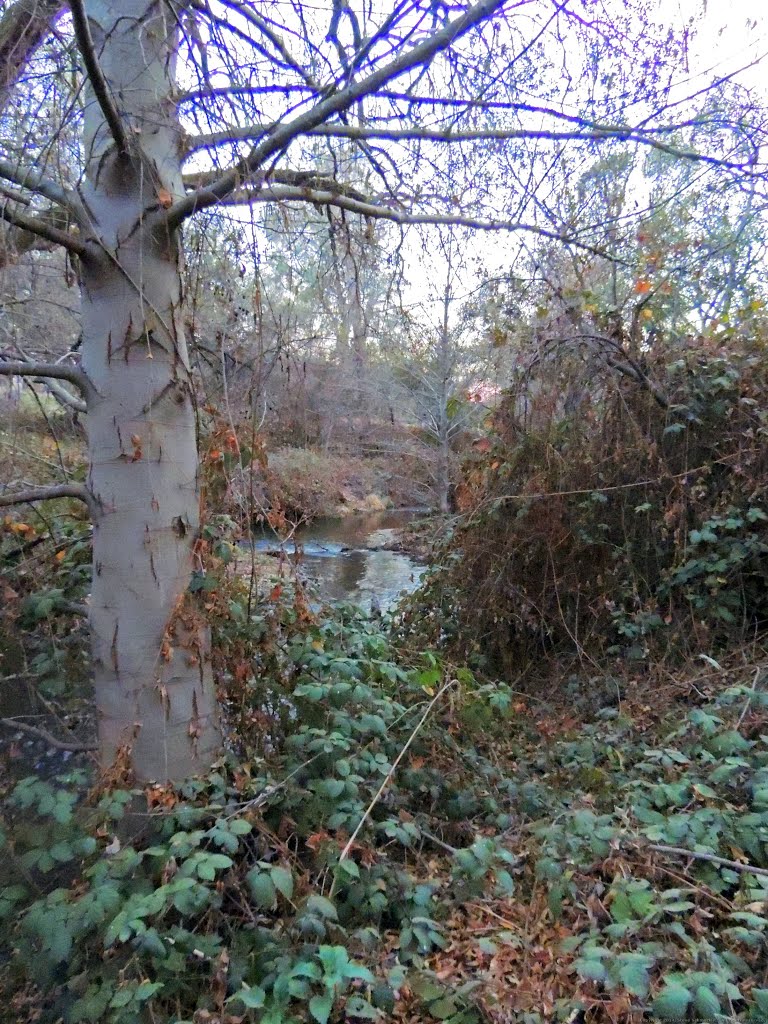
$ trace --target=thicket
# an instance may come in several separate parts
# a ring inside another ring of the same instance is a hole
[[[768,886],[768,705],[764,667],[739,658],[714,671],[708,666],[649,707],[644,693],[586,719],[527,704],[504,685],[486,685],[430,653],[409,660],[367,617],[343,606],[323,622],[312,619],[300,591],[273,593],[248,610],[248,587],[222,583],[206,594],[227,679],[221,676],[236,743],[209,775],[176,787],[154,785],[135,791],[118,770],[95,786],[84,771],[23,779],[5,795],[1,838],[5,887],[0,894],[4,985],[12,1019],[38,1022],[323,1024],[363,1020],[473,1024],[642,1021],[650,1009],[657,1019],[766,1020],[768,993],[764,977]],[[684,706],[693,684],[697,705]]]
[[[458,493],[460,508],[429,585],[429,598],[442,612],[428,618],[414,605],[405,621],[428,639],[451,643],[477,665],[515,679],[546,659],[571,655],[583,661],[607,655],[637,661],[711,651],[760,635],[768,625],[768,447],[768,367],[764,326],[752,320],[713,328],[707,335],[666,340],[659,337],[620,371],[590,350],[564,346],[540,356],[507,390],[467,459]]]

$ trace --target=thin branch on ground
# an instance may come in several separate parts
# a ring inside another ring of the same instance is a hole
[[[359,834],[388,786],[391,782],[398,767],[403,758],[423,727],[433,708],[448,690],[456,684],[456,680],[451,680],[440,688],[428,705],[423,714],[389,769],[385,777],[339,856],[339,863],[343,862],[349,855]]]
[[[738,872],[755,874],[764,877],[768,877],[768,869],[763,868],[733,860],[720,857],[716,855],[698,851],[694,851],[681,847],[677,847],[660,844],[648,844],[647,848],[656,852],[662,853],[709,862],[719,866],[727,867]]]
[[[76,742],[70,742],[58,739],[46,730],[14,719],[0,718],[0,724],[10,729],[27,733],[43,740],[56,749],[75,752],[94,751],[98,749],[98,745],[94,743]]]

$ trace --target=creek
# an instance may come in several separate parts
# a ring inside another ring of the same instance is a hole
[[[302,572],[315,587],[317,597],[320,602],[348,601],[370,609],[372,602],[384,612],[394,605],[401,594],[415,590],[426,568],[403,551],[397,550],[399,531],[420,513],[413,510],[388,510],[382,512],[354,514],[339,519],[321,518],[297,529],[291,540],[282,542],[271,532],[263,532],[255,536],[256,549],[263,553],[293,557],[298,546],[300,553],[299,562]]]

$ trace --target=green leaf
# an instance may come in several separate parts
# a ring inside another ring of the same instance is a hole
[[[334,998],[333,994],[327,992],[321,995],[317,995],[313,996],[309,1003],[309,1009],[312,1016],[319,1024],[327,1024],[333,1006]]]
[[[276,904],[276,888],[269,873],[257,867],[250,870],[246,876],[246,880],[254,900],[257,905],[263,909],[273,909]]]
[[[353,996],[348,998],[344,1009],[345,1017],[350,1018],[370,1020],[380,1020],[383,1015],[381,1010],[377,1009],[360,996]]]
[[[600,960],[583,957],[574,961],[574,967],[580,977],[584,980],[588,980],[601,982],[605,980],[607,975],[606,968]]]
[[[691,993],[680,984],[669,984],[657,995],[653,1003],[653,1012],[664,1020],[685,1020],[686,1010],[692,999]]]
[[[240,1003],[247,1009],[258,1009],[264,1006],[266,995],[265,991],[258,986],[251,987],[243,984],[243,987],[236,993],[227,999],[227,1004],[236,1001]]]
[[[341,860],[337,866],[338,872],[350,878],[355,880],[360,878],[360,871],[357,863],[347,858],[342,861]]]
[[[228,823],[229,831],[235,835],[244,835],[249,833],[252,831],[252,827],[251,823],[244,819],[237,819]]]
[[[27,891],[22,885],[14,885],[0,889],[0,921],[11,914],[16,905],[27,896]]]
[[[429,1015],[438,1020],[446,1020],[454,1016],[457,1012],[459,1008],[455,998],[451,995],[449,995],[429,1004],[428,1009]]]
[[[333,801],[343,794],[345,787],[345,782],[340,779],[327,779],[322,784],[322,789]]]
[[[619,970],[619,977],[622,983],[627,990],[634,995],[643,997],[647,994],[649,985],[648,966],[648,959],[642,960],[638,958],[624,963]]]
[[[135,1001],[140,1002],[146,1001],[164,987],[163,982],[152,982],[146,981],[139,984],[134,993],[133,997]]]
[[[312,894],[307,901],[306,909],[311,913],[326,919],[335,921],[338,920],[338,914],[336,908],[332,902],[323,896]]]
[[[721,1008],[720,1001],[710,989],[704,986],[698,986],[694,994],[694,1004],[696,1009],[705,1019],[709,1018],[716,1019],[720,1012]]]
[[[277,865],[270,868],[269,875],[276,889],[288,900],[292,898],[294,886],[293,877],[290,871],[282,866]]]

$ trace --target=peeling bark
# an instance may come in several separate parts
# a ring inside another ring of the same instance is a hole
[[[166,225],[167,198],[184,196],[178,144],[181,134],[172,101],[176,56],[176,21],[168,4],[147,0],[90,0],[84,5],[95,55],[130,145],[121,153],[100,103],[87,96],[84,135],[88,178],[81,195],[88,216],[82,227],[91,254],[82,261],[83,369],[93,388],[86,425],[89,447],[89,487],[101,509],[94,525],[94,570],[91,617],[101,757],[106,766],[127,746],[137,779],[177,780],[208,768],[219,752],[220,742],[206,631],[185,597],[193,566],[193,548],[199,525],[198,461],[193,396],[182,316],[181,257],[178,235]]]

